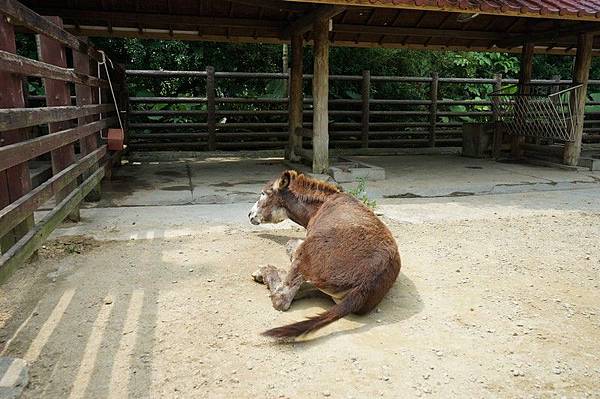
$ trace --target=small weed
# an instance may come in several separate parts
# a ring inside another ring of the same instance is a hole
[[[357,179],[358,184],[356,188],[348,190],[347,192],[362,202],[368,207],[372,209],[375,209],[377,205],[376,201],[369,198],[366,191],[367,184],[364,178]]]

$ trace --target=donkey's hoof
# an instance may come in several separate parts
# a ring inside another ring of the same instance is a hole
[[[261,269],[259,269],[257,270],[251,274],[252,277],[255,282],[262,284],[264,284],[263,276],[261,272]]]

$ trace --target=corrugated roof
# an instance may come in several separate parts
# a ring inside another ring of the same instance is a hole
[[[318,3],[328,3],[364,5],[375,5],[393,7],[420,8],[435,10],[456,11],[475,13],[479,12],[486,13],[515,15],[532,16],[551,18],[584,19],[593,19],[600,18],[600,0],[336,0],[338,1],[317,0]]]

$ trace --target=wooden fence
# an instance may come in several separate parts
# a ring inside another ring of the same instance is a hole
[[[106,173],[105,163],[110,160],[106,145],[100,145],[100,132],[115,125],[114,108],[106,92],[108,85],[106,78],[98,77],[98,62],[103,59],[102,54],[83,39],[75,37],[62,29],[62,21],[56,17],[42,17],[16,1],[2,0],[0,4],[0,247],[0,278],[32,255],[41,243],[64,218],[79,219],[79,203],[87,196],[98,198],[100,181]],[[21,56],[15,37],[15,24],[23,34],[37,34],[37,60]],[[44,94],[43,98],[29,98],[26,94],[32,81],[41,83]],[[47,165],[50,173],[41,179],[32,179],[34,167]],[[34,211],[43,206],[46,212],[40,217],[34,217]]]
[[[284,148],[288,141],[288,97],[260,98],[245,96],[223,96],[218,84],[227,80],[262,80],[266,83],[275,80],[288,80],[288,74],[278,73],[216,72],[211,66],[204,71],[176,71],[126,70],[128,79],[159,79],[163,81],[185,78],[193,80],[197,88],[205,89],[205,95],[192,97],[164,96],[149,96],[129,97],[128,127],[129,131],[128,141],[131,149],[138,150],[171,149],[176,150],[220,150]],[[466,95],[461,98],[447,98],[441,95],[446,87],[453,85],[487,86],[487,93],[508,84],[517,84],[517,79],[504,79],[499,74],[494,78],[447,78],[436,75],[428,77],[373,76],[366,70],[361,76],[339,75],[330,76],[331,83],[340,82],[356,88],[360,98],[329,98],[330,148],[460,146],[462,142],[462,126],[465,121],[493,121],[496,117],[497,108],[492,98],[475,99]],[[427,98],[374,98],[378,84],[397,84],[415,88],[421,93],[428,93]],[[586,114],[585,141],[600,141],[600,111],[589,110]],[[303,146],[311,148],[312,99],[307,95],[304,99],[303,129],[299,134],[304,137]],[[533,80],[534,84],[551,85],[557,92],[572,82],[558,78],[551,80]],[[305,89],[310,87],[306,82],[312,80],[312,75],[304,75]],[[598,106],[600,102],[589,101],[588,106]],[[591,81],[590,86],[600,86],[600,81]]]

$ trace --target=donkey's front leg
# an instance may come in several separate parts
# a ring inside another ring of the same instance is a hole
[[[286,252],[292,262],[294,261],[295,256],[296,252],[299,247],[304,241],[303,239],[291,239],[287,242],[286,247]]]
[[[282,284],[277,287],[268,286],[271,292],[270,296],[272,301],[273,307],[277,310],[283,311],[288,310],[298,291],[305,281],[305,280],[299,271],[299,261],[294,261],[289,272],[286,276]]]

